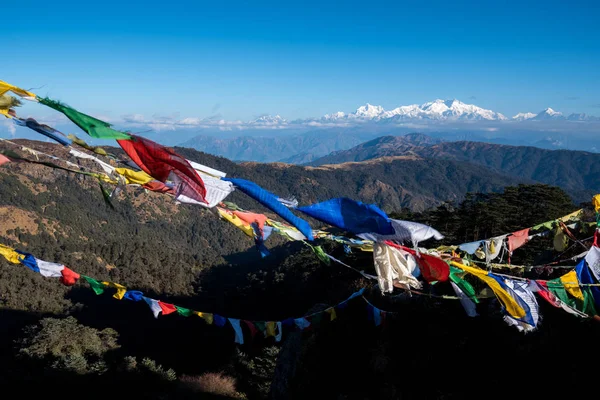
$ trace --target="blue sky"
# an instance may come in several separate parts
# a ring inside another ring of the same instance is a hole
[[[0,66],[0,79],[63,101],[85,112],[115,118],[127,114],[187,117],[206,117],[217,115],[226,119],[248,120],[263,114],[279,114],[288,119],[314,117],[337,111],[350,111],[367,102],[391,108],[401,105],[421,103],[438,98],[455,98],[511,116],[518,112],[537,112],[549,106],[566,114],[577,111],[600,116],[600,4],[596,1],[463,2],[459,1],[395,2],[265,2],[140,2],[56,2],[24,0],[3,4],[4,57]],[[27,107],[28,116],[45,116],[51,112],[41,106]]]

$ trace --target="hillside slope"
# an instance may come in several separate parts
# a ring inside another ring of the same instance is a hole
[[[307,164],[313,166],[375,159],[381,157],[411,155],[440,160],[449,160],[483,166],[498,172],[518,178],[531,180],[561,187],[571,195],[576,202],[587,201],[591,195],[600,191],[600,154],[580,151],[558,150],[547,150],[533,147],[501,145],[478,142],[442,142],[429,145],[416,145],[403,137],[385,136],[361,144],[351,149],[330,154]]]

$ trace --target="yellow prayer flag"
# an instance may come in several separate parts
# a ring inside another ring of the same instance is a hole
[[[268,322],[266,322],[266,337],[272,336],[275,337],[276,335],[276,322],[270,321]]]
[[[499,283],[493,278],[488,276],[488,272],[479,268],[466,266],[455,261],[451,261],[451,265],[452,265],[476,276],[487,284],[501,303],[504,305],[508,314],[516,319],[520,319],[526,317],[526,312],[509,293],[505,291]]]
[[[559,221],[564,222],[571,221],[569,220],[576,219],[580,219],[582,212],[583,214],[583,209],[579,209],[579,210],[573,212],[569,214],[558,219]]]
[[[577,271],[573,270],[568,273],[561,276],[560,280],[567,292],[579,300],[584,301],[584,297],[580,287],[579,286],[576,272]]]
[[[337,317],[336,313],[335,308],[332,307],[325,310],[330,316],[330,321],[332,321],[336,319]]]
[[[15,264],[19,264],[20,262],[24,257],[24,256],[18,253],[13,249],[7,246],[0,244],[0,255],[1,255],[8,261]]]
[[[592,200],[592,203],[596,212],[600,212],[600,194],[598,194],[594,196]]]
[[[195,314],[204,319],[207,324],[213,324],[213,314],[211,313],[206,313],[194,311]]]
[[[17,87],[6,82],[0,80],[0,96],[6,93],[6,92],[11,91],[16,94],[22,97],[29,98],[30,98],[35,101],[36,97],[37,96],[33,93]]]
[[[136,184],[143,185],[155,179],[143,171],[135,171],[130,169],[124,168],[115,168],[115,172],[125,178],[127,184]]]
[[[115,288],[117,289],[117,292],[112,296],[117,299],[122,300],[127,290],[126,287],[123,286],[117,283],[102,281],[101,283],[105,286]]]
[[[250,225],[246,223],[236,216],[219,207],[217,207],[220,216],[230,222],[237,227],[243,231],[244,233],[254,239],[254,230]]]

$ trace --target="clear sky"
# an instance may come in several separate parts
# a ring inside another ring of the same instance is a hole
[[[223,119],[251,119],[263,114],[279,114],[288,119],[314,117],[337,111],[352,111],[367,102],[389,108],[441,99],[457,99],[512,116],[518,112],[537,112],[549,106],[566,114],[577,111],[600,116],[600,1],[533,1],[473,2],[428,0],[424,2],[380,1],[345,2],[307,1],[288,2],[184,1],[162,2],[94,1],[39,1],[21,0],[2,4],[4,53],[0,65],[0,79],[61,100],[82,111],[112,118],[127,114],[191,117],[206,117],[219,114]],[[46,116],[50,112],[39,105],[39,113]]]

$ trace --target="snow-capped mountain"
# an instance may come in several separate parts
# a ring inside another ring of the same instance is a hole
[[[569,115],[566,119],[570,121],[600,121],[600,117],[592,116],[590,116],[584,113],[574,113]]]
[[[528,113],[519,113],[511,118],[515,121],[523,121],[527,120],[538,121],[559,120],[578,121],[599,121],[600,117],[590,116],[584,113],[572,113],[566,117],[560,112],[555,111],[551,108],[547,108],[537,114],[526,112]]]
[[[354,114],[357,118],[370,119],[375,119],[381,116],[381,115],[385,110],[380,106],[374,106],[368,103],[366,105],[358,108]]]
[[[251,124],[262,125],[278,125],[287,124],[287,120],[278,115],[273,116],[269,115],[264,115],[250,122]]]
[[[536,120],[551,120],[564,119],[564,117],[562,113],[556,111],[551,108],[546,108],[546,109],[537,114],[533,119]]]
[[[347,113],[340,111],[325,115],[319,118],[300,119],[291,121],[291,124],[305,124],[315,126],[322,124],[331,126],[336,125],[350,126],[365,123],[375,123],[382,124],[391,123],[416,122],[431,123],[462,121],[513,121],[517,122],[528,121],[587,121],[600,122],[600,117],[590,116],[583,114],[572,114],[566,117],[562,113],[549,108],[537,113],[525,112],[516,114],[510,119],[500,113],[471,104],[467,104],[455,99],[451,100],[436,100],[419,105],[418,104],[406,105],[387,110],[381,106],[368,103],[359,107],[353,112]]]
[[[328,114],[321,118],[321,121],[383,121],[428,120],[442,121],[449,120],[487,120],[491,121],[506,120],[507,118],[502,114],[473,105],[464,103],[458,100],[443,100],[437,99],[437,100],[419,105],[416,104],[398,107],[391,110],[386,110],[380,106],[375,106],[368,103],[358,108],[355,112],[351,113],[338,112],[333,114]]]
[[[531,119],[535,118],[537,114],[527,112],[525,113],[519,113],[512,117],[512,120],[518,121],[522,121]]]

